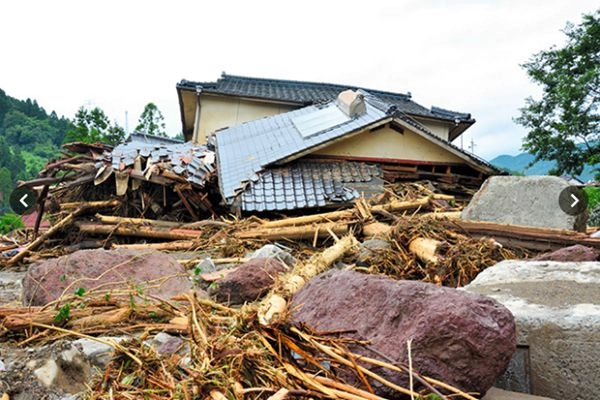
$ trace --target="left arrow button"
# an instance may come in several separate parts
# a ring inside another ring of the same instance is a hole
[[[34,208],[37,201],[37,192],[30,188],[26,187],[19,187],[14,190],[11,194],[9,199],[10,205],[12,209],[15,213],[23,215],[28,213]]]

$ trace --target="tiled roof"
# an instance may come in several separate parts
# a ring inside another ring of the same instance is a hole
[[[148,178],[154,174],[160,175],[162,168],[166,168],[183,177],[189,182],[198,187],[203,187],[207,179],[214,170],[214,164],[215,154],[203,145],[195,145],[190,142],[183,142],[170,138],[139,134],[131,134],[127,141],[119,144],[110,152],[106,152],[97,159],[97,169],[110,168],[115,171],[128,171],[132,173],[142,174]],[[143,171],[135,171],[135,160],[139,155],[143,160],[142,165]],[[98,176],[103,173],[99,171]]]
[[[366,164],[361,162],[331,162],[297,161],[282,167],[270,168],[260,175],[259,179],[250,185],[241,195],[241,209],[245,211],[261,211],[290,210],[306,208],[320,207],[352,201],[362,195],[367,198],[383,192],[383,183],[381,171],[378,166]]]
[[[386,104],[378,101],[365,92],[366,113],[343,123],[330,127],[310,136],[303,136],[294,123],[297,117],[305,116],[322,109],[329,105],[315,105],[249,122],[219,131],[215,133],[218,168],[219,186],[224,199],[231,204],[236,196],[243,190],[248,182],[255,182],[259,180],[259,174],[265,167],[278,162],[289,162],[300,157],[316,147],[382,122],[391,120],[390,112],[394,111],[383,108]]]
[[[307,105],[327,102],[335,99],[340,92],[349,89],[356,91],[362,89],[389,103],[397,106],[398,110],[411,115],[456,121],[472,123],[474,122],[470,114],[451,111],[436,107],[428,109],[411,100],[410,94],[404,94],[358,87],[353,85],[349,85],[300,81],[256,78],[224,74],[217,81],[209,82],[198,82],[183,80],[176,87],[180,89],[193,90],[201,89],[203,92],[273,100],[296,103]]]

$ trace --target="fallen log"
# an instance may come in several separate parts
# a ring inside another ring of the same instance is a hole
[[[112,244],[110,248],[116,249],[121,248],[126,249],[141,250],[152,249],[160,251],[184,251],[193,249],[199,246],[199,242],[192,240],[180,240],[176,241],[161,243],[133,244]]]
[[[282,295],[288,298],[299,290],[308,280],[331,267],[335,261],[342,257],[345,253],[359,245],[359,241],[351,234],[340,239],[332,246],[324,250],[322,253],[316,254],[306,263],[296,265],[291,272],[286,274],[281,277],[277,288],[272,291],[261,303],[258,313],[259,322],[264,325],[269,325],[272,320],[278,315],[282,315],[286,309],[287,303]]]
[[[77,225],[80,231],[81,232],[96,235],[113,235],[135,237],[139,237],[151,239],[164,239],[171,240],[194,239],[199,238],[200,232],[198,231],[188,231],[159,229],[146,226],[137,226],[134,228],[116,225],[108,225],[84,222],[78,222]]]
[[[454,220],[446,222],[447,226],[455,231],[457,227],[475,237],[492,237],[498,242],[507,247],[517,247],[539,251],[551,251],[572,245],[579,244],[600,249],[600,238],[591,238],[586,234],[574,231],[548,228],[544,228],[502,224],[498,224],[489,222],[477,221]]]
[[[254,229],[235,233],[235,237],[239,239],[245,239],[286,240],[302,240],[327,237],[332,232],[336,235],[343,235],[349,232],[348,224],[351,222],[337,223],[331,223],[311,225],[295,226],[288,226],[263,229],[265,228]]]
[[[120,201],[116,199],[111,200],[96,201],[86,202],[66,202],[60,204],[60,210],[66,210],[75,209],[83,207],[85,210],[94,209],[100,209],[104,208],[115,207],[119,205]]]
[[[363,226],[362,231],[363,236],[367,237],[384,236],[390,233],[392,229],[391,225],[380,222],[373,222]]]
[[[408,246],[409,250],[417,256],[422,262],[436,264],[440,261],[437,253],[438,248],[442,245],[442,242],[434,239],[428,238],[419,238],[421,237],[413,239]]]
[[[112,216],[97,214],[96,213],[95,218],[99,221],[103,223],[110,224],[126,224],[143,225],[161,227],[174,228],[182,226],[182,223],[178,222],[169,221],[155,220],[140,218],[132,218]]]
[[[305,216],[297,217],[265,222],[260,225],[261,228],[276,228],[281,227],[305,225],[322,222],[331,222],[346,219],[350,219],[355,218],[355,209],[349,209],[347,210],[343,210]],[[395,200],[385,204],[372,206],[370,209],[371,212],[386,211],[400,211],[413,209],[428,206],[430,198],[426,197],[412,201],[399,201]]]

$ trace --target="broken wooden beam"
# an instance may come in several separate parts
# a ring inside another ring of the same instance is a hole
[[[600,250],[600,238],[592,238],[583,233],[567,230],[492,223],[493,222],[454,220],[446,222],[450,229],[458,227],[472,236],[477,237],[492,237],[498,242],[507,247],[519,247],[532,250],[543,251],[550,251],[578,244],[595,248]]]

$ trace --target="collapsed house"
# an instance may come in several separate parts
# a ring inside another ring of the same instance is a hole
[[[462,188],[478,188],[486,178],[499,173],[492,165],[450,143],[475,122],[469,114],[453,112],[435,107],[427,109],[412,101],[409,95],[331,84],[248,78],[223,74],[216,82],[181,82],[177,85],[185,142],[135,133],[126,141],[113,148],[103,145],[70,144],[65,147],[70,153],[67,159],[51,163],[40,174],[44,184],[60,183],[63,188],[86,185],[81,191],[95,196],[83,196],[89,200],[102,200],[110,193],[121,197],[126,209],[121,215],[155,218],[169,214],[173,220],[197,220],[207,214],[217,215],[221,212],[289,211],[333,207],[350,204],[360,197],[369,198],[383,193],[385,182],[429,180]],[[105,188],[115,186],[109,190],[90,190],[89,185]],[[36,179],[30,185],[41,184]]]
[[[478,187],[488,176],[500,173],[491,165],[450,143],[475,122],[469,114],[453,112],[436,107],[429,110],[417,104],[407,95],[332,84],[249,78],[223,74],[217,82],[181,82],[177,85],[184,136],[196,144],[208,141],[217,154],[219,189],[225,203],[235,211],[266,211],[324,207],[351,201],[361,196],[370,197],[383,191],[383,182],[404,179],[429,179]]]

